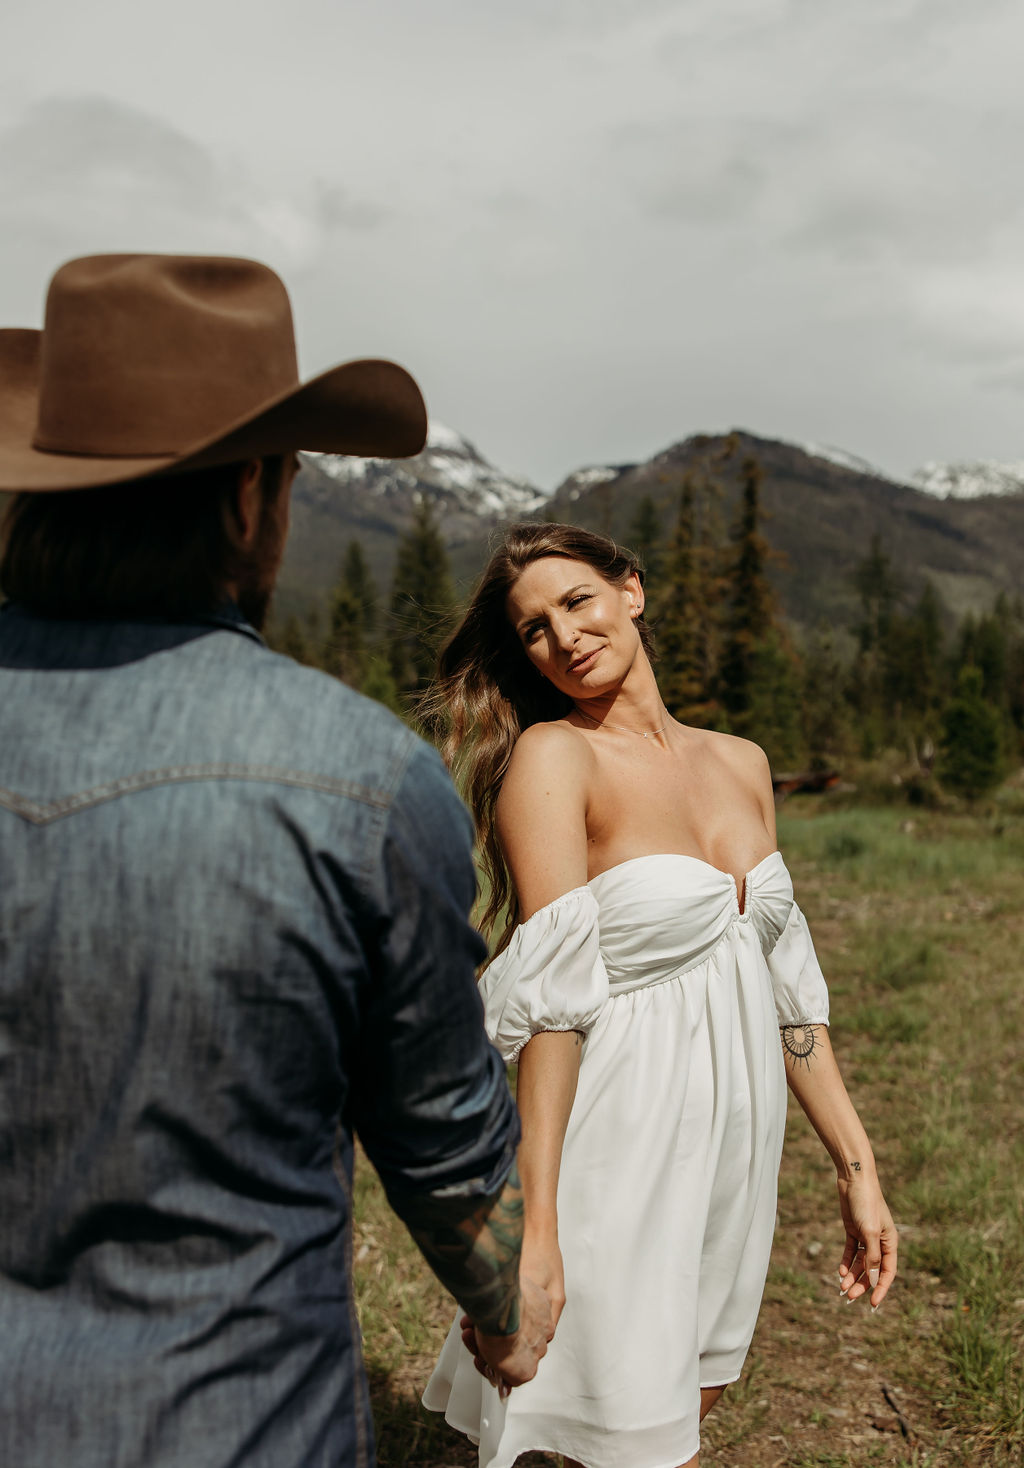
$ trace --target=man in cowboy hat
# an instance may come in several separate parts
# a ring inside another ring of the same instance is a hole
[[[73,260],[51,282],[44,331],[0,331],[0,490],[11,491],[0,576],[0,948],[0,1462],[24,1468],[208,1468],[372,1464],[373,1442],[350,1276],[353,1133],[357,1131],[397,1210],[476,1327],[466,1333],[495,1389],[530,1378],[551,1330],[544,1293],[517,1278],[522,1216],[514,1160],[518,1129],[499,1060],[484,1038],[473,976],[483,950],[466,917],[474,892],[469,821],[435,755],[387,713],[333,680],[270,653],[258,633],[284,544],[296,448],[393,457],[420,450],[426,414],[414,380],[388,361],[353,361],[300,385],[287,294],[272,271],[247,260],[122,255]]]

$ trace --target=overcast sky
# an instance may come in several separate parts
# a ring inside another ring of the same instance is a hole
[[[0,325],[38,325],[51,270],[69,256],[100,251],[159,250],[256,255],[280,270],[292,292],[304,375],[355,355],[391,355],[416,373],[433,414],[475,441],[487,458],[548,488],[580,465],[642,459],[694,431],[741,426],[766,435],[835,444],[903,474],[931,458],[1024,458],[1024,6],[1013,0],[322,0],[4,0],[0,31]]]

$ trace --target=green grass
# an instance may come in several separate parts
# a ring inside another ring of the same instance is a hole
[[[816,814],[797,806],[780,824],[780,838],[800,887],[809,887],[812,925],[828,935],[821,946],[838,995],[833,1036],[865,1119],[882,1152],[888,1196],[904,1232],[900,1292],[908,1293],[908,1325],[927,1323],[917,1335],[899,1333],[903,1376],[923,1375],[935,1383],[934,1435],[943,1445],[938,1462],[1019,1464],[1024,1461],[1024,1143],[1020,1125],[1024,1015],[1024,821],[1018,816],[926,813],[908,821],[905,812],[885,810]],[[805,1461],[871,1462],[866,1456]]]
[[[831,1165],[794,1107],[782,1172],[775,1256],[747,1369],[706,1423],[701,1468],[1020,1468],[1024,1461],[1024,1063],[1024,800],[1012,787],[983,811],[833,809],[818,799],[795,797],[780,812],[780,840],[833,992],[833,1044],[876,1149],[886,1193],[901,1230],[901,1273],[878,1316],[840,1302],[834,1273],[842,1246]],[[476,1452],[417,1402],[453,1311],[384,1204],[376,1180],[363,1164],[357,1180],[357,1284],[384,1468],[471,1468]],[[901,1432],[886,1391],[898,1402],[913,1436]],[[554,1465],[557,1459],[533,1454],[521,1464]]]

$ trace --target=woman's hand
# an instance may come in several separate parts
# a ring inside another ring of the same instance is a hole
[[[551,1312],[553,1330],[556,1326],[565,1302],[564,1268],[556,1233],[547,1231],[537,1236],[533,1236],[527,1221],[521,1256],[520,1271],[521,1275],[541,1287],[547,1295]]]
[[[878,1309],[897,1273],[898,1234],[873,1170],[837,1179],[841,1215],[846,1232],[846,1244],[839,1268],[840,1291],[849,1302],[869,1292],[871,1305]]]

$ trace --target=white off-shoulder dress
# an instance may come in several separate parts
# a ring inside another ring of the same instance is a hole
[[[488,1032],[507,1061],[538,1031],[585,1031],[578,1088],[567,1130],[558,1189],[559,1234],[565,1269],[566,1303],[555,1337],[532,1382],[515,1389],[506,1400],[478,1374],[454,1324],[422,1400],[479,1445],[480,1468],[509,1468],[528,1449],[560,1452],[594,1468],[674,1468],[699,1450],[699,1389],[736,1380],[749,1346],[764,1286],[773,1232],[786,1103],[779,1025],[828,1023],[826,986],[782,856],[775,851],[746,875],[742,910],[733,877],[698,859],[677,854],[644,856],[619,864],[532,915],[481,978]]]

